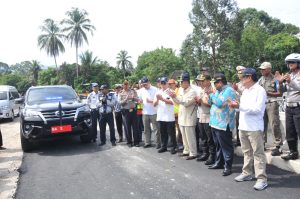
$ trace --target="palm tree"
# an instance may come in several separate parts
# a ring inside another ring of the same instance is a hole
[[[81,54],[79,58],[80,58],[81,62],[82,71],[84,76],[84,78],[89,78],[91,76],[92,68],[93,67],[97,64],[99,60],[98,61],[98,57],[93,58],[93,53],[89,51],[85,51],[85,52]]]
[[[71,42],[71,46],[75,45],[76,51],[76,55],[77,75],[77,79],[79,75],[78,54],[78,47],[82,46],[84,40],[88,45],[88,40],[85,31],[91,32],[92,36],[93,34],[93,30],[95,30],[94,26],[90,24],[90,19],[87,18],[88,14],[85,10],[81,10],[81,11],[77,8],[72,8],[71,11],[66,12],[66,14],[69,18],[68,19],[64,19],[61,23],[65,25],[66,27],[62,30],[67,32],[67,36],[69,41]]]
[[[56,68],[57,70],[57,64],[56,57],[60,55],[59,54],[61,51],[62,53],[65,52],[65,49],[63,44],[61,40],[65,38],[66,38],[66,36],[62,34],[60,29],[55,22],[51,19],[47,19],[44,21],[44,25],[40,27],[43,33],[46,33],[41,35],[38,38],[38,46],[39,44],[41,51],[42,49],[46,50],[47,54],[54,57]]]
[[[31,66],[30,71],[32,74],[33,78],[32,83],[33,85],[37,85],[38,79],[38,74],[41,69],[40,63],[36,60],[32,60],[31,62]]]
[[[130,56],[128,56],[128,52],[126,50],[122,50],[117,54],[119,55],[115,58],[118,60],[117,63],[117,67],[123,71],[124,79],[126,79],[126,74],[127,72],[131,72],[133,70],[133,66],[131,61],[128,60],[132,57]]]

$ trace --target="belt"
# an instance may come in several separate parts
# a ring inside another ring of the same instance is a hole
[[[268,100],[264,103],[266,104],[276,102],[275,100]]]
[[[300,106],[300,102],[288,102],[287,101],[286,106],[290,108],[299,107]]]
[[[113,112],[102,113],[101,112],[99,113],[103,115],[110,114]]]
[[[122,109],[122,111],[128,112],[132,112],[136,110],[137,109],[133,108],[131,109]]]

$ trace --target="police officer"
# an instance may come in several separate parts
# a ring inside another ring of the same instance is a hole
[[[135,90],[129,88],[129,83],[126,79],[123,83],[123,91],[118,95],[118,99],[121,105],[124,127],[128,146],[130,147],[134,146],[139,147],[139,141],[138,126],[137,115],[136,104],[139,100],[137,94]]]
[[[100,139],[101,143],[99,145],[101,146],[106,144],[106,124],[108,124],[110,133],[110,139],[112,146],[116,146],[116,142],[114,125],[113,108],[116,104],[116,100],[114,94],[109,92],[108,84],[104,84],[100,86],[102,91],[99,95],[99,111],[100,115],[99,119],[100,133]]]
[[[268,123],[270,123],[271,128],[273,137],[275,138],[274,141],[275,148],[273,149],[272,150],[271,155],[274,156],[279,156],[281,153],[279,149],[282,144],[282,137],[280,129],[279,110],[279,106],[276,100],[276,97],[280,97],[281,95],[278,82],[275,78],[271,71],[272,68],[271,63],[267,62],[263,62],[260,67],[259,66],[262,76],[258,81],[258,84],[264,88],[267,94],[266,109],[265,108],[264,123],[264,135],[265,142],[266,144],[267,140]]]
[[[286,118],[286,140],[287,140],[290,152],[286,155],[283,155],[281,158],[285,160],[293,160],[298,159],[299,154],[298,151],[298,139],[300,136],[300,54],[294,54],[296,53],[288,55],[285,59],[285,61],[291,73],[283,76],[277,75],[277,79],[278,79],[280,83],[285,83],[286,85],[287,96],[286,97],[286,112],[285,110]]]
[[[92,124],[92,129],[94,137],[93,141],[95,142],[97,138],[97,125],[99,117],[98,106],[97,108],[99,101],[99,88],[98,83],[92,83],[92,87],[93,91],[88,95],[87,99],[87,103],[89,106],[91,110]]]
[[[122,89],[122,85],[120,84],[116,84],[115,87],[115,93],[116,103],[114,108],[115,118],[116,125],[119,137],[118,143],[123,142],[123,125],[121,109],[121,104],[119,103],[118,96]]]

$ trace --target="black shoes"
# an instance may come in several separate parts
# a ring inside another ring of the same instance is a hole
[[[139,143],[137,143],[133,145],[136,147],[140,147]]]
[[[112,146],[116,146],[116,143],[114,142],[112,142]]]
[[[160,148],[158,151],[158,153],[162,153],[167,151],[167,149],[165,148]]]
[[[144,148],[150,148],[151,146],[151,144],[148,144],[144,145]]]
[[[189,154],[186,154],[182,153],[177,156],[182,157],[189,156]]]
[[[208,169],[223,169],[224,167],[224,166],[216,164],[214,164],[210,166],[209,165]]]
[[[224,176],[228,176],[232,174],[231,169],[229,169],[225,168],[222,174]]]
[[[0,149],[1,150],[5,150],[6,148],[1,146]]]
[[[157,145],[156,148],[156,149],[160,149],[161,147],[161,145]]]
[[[98,145],[101,146],[102,146],[106,144],[105,142],[102,142]]]
[[[207,160],[209,156],[208,153],[204,153],[199,157],[198,156],[197,161],[206,161]]]
[[[295,160],[299,158],[299,153],[297,152],[289,152],[287,155],[281,156],[282,159],[287,161],[290,160]]]
[[[197,158],[197,156],[189,156],[185,159],[188,160],[192,160]]]
[[[273,156],[277,156],[281,155],[282,152],[281,152],[279,147],[275,147],[277,148],[272,149],[271,154]]]
[[[170,151],[170,152],[172,155],[177,153],[176,149],[172,148]]]
[[[211,165],[215,163],[215,155],[210,154],[208,158],[205,162],[205,165]]]
[[[120,143],[124,141],[122,140],[124,139],[120,138],[117,143]]]

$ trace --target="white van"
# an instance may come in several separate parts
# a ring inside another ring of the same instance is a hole
[[[20,107],[23,102],[23,100],[15,87],[6,85],[0,85],[0,118],[10,118],[12,122],[13,121],[15,116],[18,116],[20,113]]]

